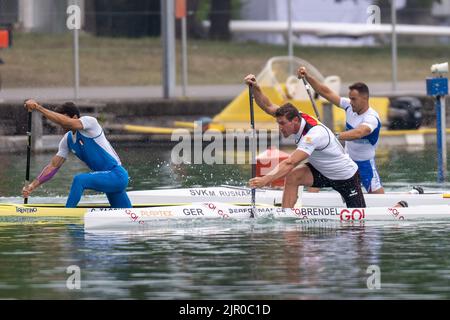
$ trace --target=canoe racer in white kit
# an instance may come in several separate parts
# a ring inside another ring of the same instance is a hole
[[[282,208],[293,208],[298,196],[298,189],[299,185],[310,187],[330,187],[340,193],[348,207],[366,207],[364,196],[362,192],[359,176],[358,167],[346,152],[331,130],[314,118],[297,110],[292,104],[287,103],[280,107],[272,103],[263,93],[257,83],[254,74],[249,74],[244,79],[246,84],[252,87],[255,100],[259,107],[267,113],[274,116],[284,137],[294,135],[297,148],[287,159],[279,163],[273,170],[263,177],[256,177],[249,180],[250,187],[259,188],[267,185],[275,179],[286,177],[282,202]],[[298,165],[307,158],[310,162],[303,165]]]

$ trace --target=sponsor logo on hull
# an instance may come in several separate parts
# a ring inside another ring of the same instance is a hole
[[[34,208],[17,207],[16,208],[16,213],[22,213],[20,214],[27,213],[37,213],[38,211],[38,209],[34,207]]]
[[[364,220],[365,218],[365,210],[363,209],[342,209],[340,213],[340,220],[343,221],[357,221]]]

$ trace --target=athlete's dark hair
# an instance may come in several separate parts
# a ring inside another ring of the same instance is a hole
[[[286,103],[276,110],[275,117],[278,117],[285,116],[287,120],[291,121],[296,117],[298,117],[300,119],[301,116],[299,111],[295,106],[290,103]]]
[[[72,118],[75,114],[79,119],[80,117],[80,112],[77,106],[72,102],[65,102],[65,103],[56,108],[56,110],[55,110],[57,113],[64,114]]]
[[[355,90],[362,94],[369,96],[369,90],[368,86],[364,83],[360,82],[357,82],[349,86],[349,90]]]

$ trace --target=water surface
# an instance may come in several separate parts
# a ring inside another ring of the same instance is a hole
[[[160,225],[140,233],[87,233],[78,221],[68,220],[63,223],[0,225],[0,298],[9,299],[220,299],[450,299],[450,221],[356,224],[352,225],[264,221],[231,222],[223,221]],[[188,165],[174,166],[170,164],[170,150],[153,148],[139,149],[122,148],[118,151],[131,176],[129,190],[199,186],[216,186],[224,184],[244,185],[250,176],[250,165]],[[378,154],[378,167],[387,190],[408,190],[411,186],[420,184],[427,190],[450,189],[448,184],[442,185],[435,183],[436,169],[433,146],[423,150],[393,149]],[[0,202],[18,201],[24,175],[25,155],[0,155]],[[32,199],[64,203],[73,174],[86,170],[80,162],[70,158],[55,178],[37,191]],[[66,272],[71,265],[80,268],[81,289],[69,289],[66,282],[72,274]],[[33,157],[32,176],[37,175],[52,155],[42,154]],[[367,283],[374,265],[380,272],[380,289],[369,289]]]

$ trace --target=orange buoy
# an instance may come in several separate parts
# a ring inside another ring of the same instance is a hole
[[[282,161],[288,158],[289,154],[282,151],[275,147],[270,147],[270,148],[256,156],[256,176],[264,176],[268,174],[272,170]],[[283,187],[284,185],[285,177],[274,180],[270,185],[272,187]]]

